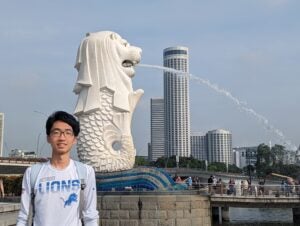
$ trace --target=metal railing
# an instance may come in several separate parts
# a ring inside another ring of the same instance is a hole
[[[192,190],[201,190],[206,192],[211,195],[217,195],[240,196],[256,196],[254,197],[263,196],[273,196],[278,197],[283,196],[285,197],[300,196],[300,185],[294,184],[257,184],[246,185],[236,184],[232,184],[224,183],[220,184],[196,183],[193,182],[192,186],[187,186],[187,189]]]

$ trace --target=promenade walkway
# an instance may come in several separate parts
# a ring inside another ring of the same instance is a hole
[[[12,203],[0,202],[0,226],[11,226],[16,224],[16,220],[18,212],[20,208],[20,204],[18,203]]]
[[[291,196],[287,197],[285,196],[275,197],[274,195],[254,196],[240,196],[224,195],[216,194],[211,196],[210,201],[211,199],[211,206],[230,207],[254,208],[300,208],[300,201],[299,196]]]

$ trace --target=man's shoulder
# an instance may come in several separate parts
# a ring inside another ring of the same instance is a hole
[[[36,163],[35,163],[29,166],[26,170],[28,172],[30,172],[34,170],[39,170],[37,169],[43,168],[41,167],[47,164],[47,162],[38,162]]]
[[[76,168],[78,172],[82,174],[82,170],[83,171],[85,171],[88,177],[92,172],[94,174],[95,173],[93,167],[91,167],[91,166],[76,160],[73,160],[74,164],[74,165]],[[80,170],[81,172],[79,172]]]

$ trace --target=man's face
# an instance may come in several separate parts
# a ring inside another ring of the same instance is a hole
[[[53,125],[50,131],[50,135],[46,137],[49,144],[50,144],[52,148],[53,154],[56,154],[61,155],[69,153],[72,147],[76,142],[77,140],[73,133],[72,127],[66,123],[61,121],[56,121]]]

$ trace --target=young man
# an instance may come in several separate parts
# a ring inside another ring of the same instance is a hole
[[[34,187],[35,189],[34,208],[35,212],[33,222],[33,226],[82,226],[80,217],[81,213],[85,226],[96,226],[99,217],[96,209],[97,199],[96,192],[95,173],[92,167],[85,165],[87,175],[85,185],[83,192],[83,203],[82,212],[80,207],[81,181],[78,175],[78,170],[74,162],[70,157],[70,152],[72,147],[76,142],[80,130],[78,121],[71,115],[62,111],[58,111],[50,115],[46,123],[47,142],[52,146],[52,157],[50,161],[43,163],[39,170]],[[22,187],[21,208],[17,220],[17,226],[24,226],[28,224],[29,216],[29,211],[31,204],[31,175],[33,167],[29,167],[26,171],[24,175]]]

